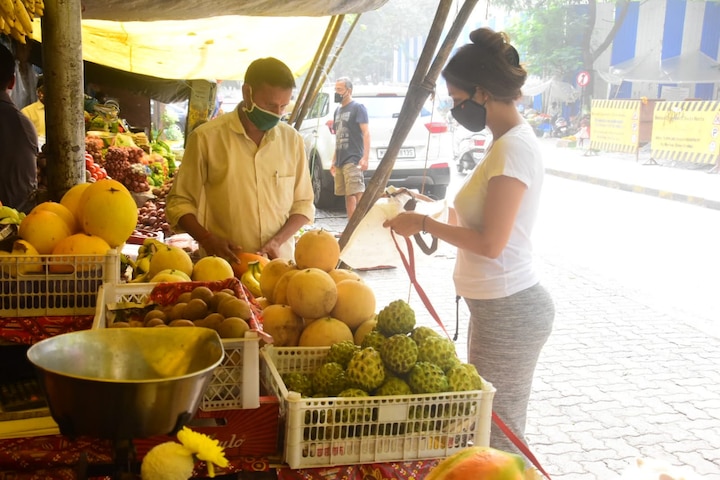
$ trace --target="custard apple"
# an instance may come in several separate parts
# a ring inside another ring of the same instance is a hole
[[[288,391],[294,391],[300,393],[304,397],[311,397],[313,394],[312,380],[310,376],[304,373],[298,372],[289,372],[282,375],[283,382],[284,382]]]
[[[388,376],[383,383],[374,393],[379,396],[390,395],[410,395],[413,393],[409,385],[402,379],[398,377],[394,376]]]
[[[420,326],[415,328],[414,328],[411,334],[411,338],[419,345],[428,337],[441,337],[441,335],[437,332],[431,328],[426,326]]]
[[[412,391],[417,394],[426,393],[436,393],[447,392],[449,389],[448,380],[443,371],[439,366],[429,362],[419,361],[413,367],[408,374],[407,381]]]
[[[362,342],[361,348],[366,348],[371,347],[378,351],[380,351],[384,342],[387,340],[387,337],[377,330],[372,330],[365,336]]]
[[[361,389],[369,392],[375,389],[381,385],[385,378],[385,368],[380,353],[372,347],[362,349],[354,354],[350,361],[346,370],[346,377],[352,387]]]
[[[474,390],[482,390],[483,386],[483,382],[475,366],[471,364],[464,363],[453,367],[448,371],[446,375],[448,379],[450,390],[456,392]]]
[[[377,318],[377,329],[388,337],[397,334],[407,334],[411,332],[415,326],[415,314],[409,304],[402,300],[395,300],[389,304],[378,313]]]
[[[381,356],[387,368],[394,373],[401,374],[408,372],[417,361],[418,357],[418,347],[414,340],[405,334],[396,334],[387,339],[383,344],[380,350]]]
[[[457,356],[454,343],[449,338],[437,336],[439,337],[427,337],[418,348],[418,361],[433,363],[441,368],[444,372],[461,363]]]
[[[325,363],[332,362],[338,363],[346,368],[350,359],[356,351],[357,351],[361,348],[350,341],[344,341],[331,345],[327,355],[324,361]]]
[[[365,397],[370,396],[369,393],[363,390],[356,388],[347,388],[340,392],[337,396],[340,397]]]
[[[348,382],[346,377],[345,370],[339,363],[333,362],[329,362],[321,365],[314,373],[312,379],[313,389],[316,393],[322,393],[328,396],[335,396],[343,390],[348,387]]]

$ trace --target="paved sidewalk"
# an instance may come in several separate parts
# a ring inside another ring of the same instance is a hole
[[[566,263],[563,258],[537,258],[545,286],[552,292],[557,308],[554,331],[540,358],[529,409],[527,439],[533,451],[554,480],[613,480],[639,457],[657,459],[670,464],[690,467],[705,479],[720,480],[720,341],[689,326],[686,321],[653,306],[618,287]],[[548,174],[714,208],[720,206],[720,175],[706,174],[705,170],[643,164],[649,156],[610,154],[586,157],[580,149],[548,148],[545,157]],[[463,302],[457,304],[451,279],[455,258],[455,250],[443,243],[433,256],[416,255],[417,276],[449,331],[454,334],[457,314],[460,327],[456,347],[461,358],[466,358],[467,310]],[[379,308],[398,298],[408,299],[418,315],[418,323],[438,328],[419,300],[403,268],[360,272],[376,293]],[[319,211],[316,225],[340,233],[347,223],[342,211]],[[548,147],[555,140],[541,139]]]

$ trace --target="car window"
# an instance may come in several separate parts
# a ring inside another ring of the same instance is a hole
[[[373,96],[371,97],[354,97],[354,99],[365,106],[368,112],[369,118],[398,118],[400,112],[402,108],[405,98],[404,96]],[[431,116],[431,111],[425,106],[421,109],[420,116],[422,117]]]
[[[315,101],[310,109],[307,113],[306,118],[309,119],[320,118],[328,115],[329,111],[330,98],[328,93],[323,92],[319,92],[317,97]]]

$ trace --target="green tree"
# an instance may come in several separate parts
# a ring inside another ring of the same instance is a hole
[[[367,83],[374,83],[392,80],[393,57],[395,49],[404,47],[406,41],[414,37],[427,35],[437,8],[437,0],[391,0],[379,9],[364,13],[340,55],[334,67],[334,77],[345,76]]]

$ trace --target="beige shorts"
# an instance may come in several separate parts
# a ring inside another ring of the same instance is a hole
[[[365,190],[364,178],[363,173],[359,166],[353,163],[346,163],[340,168],[336,168],[334,179],[334,193],[338,196],[348,196],[364,192]]]

